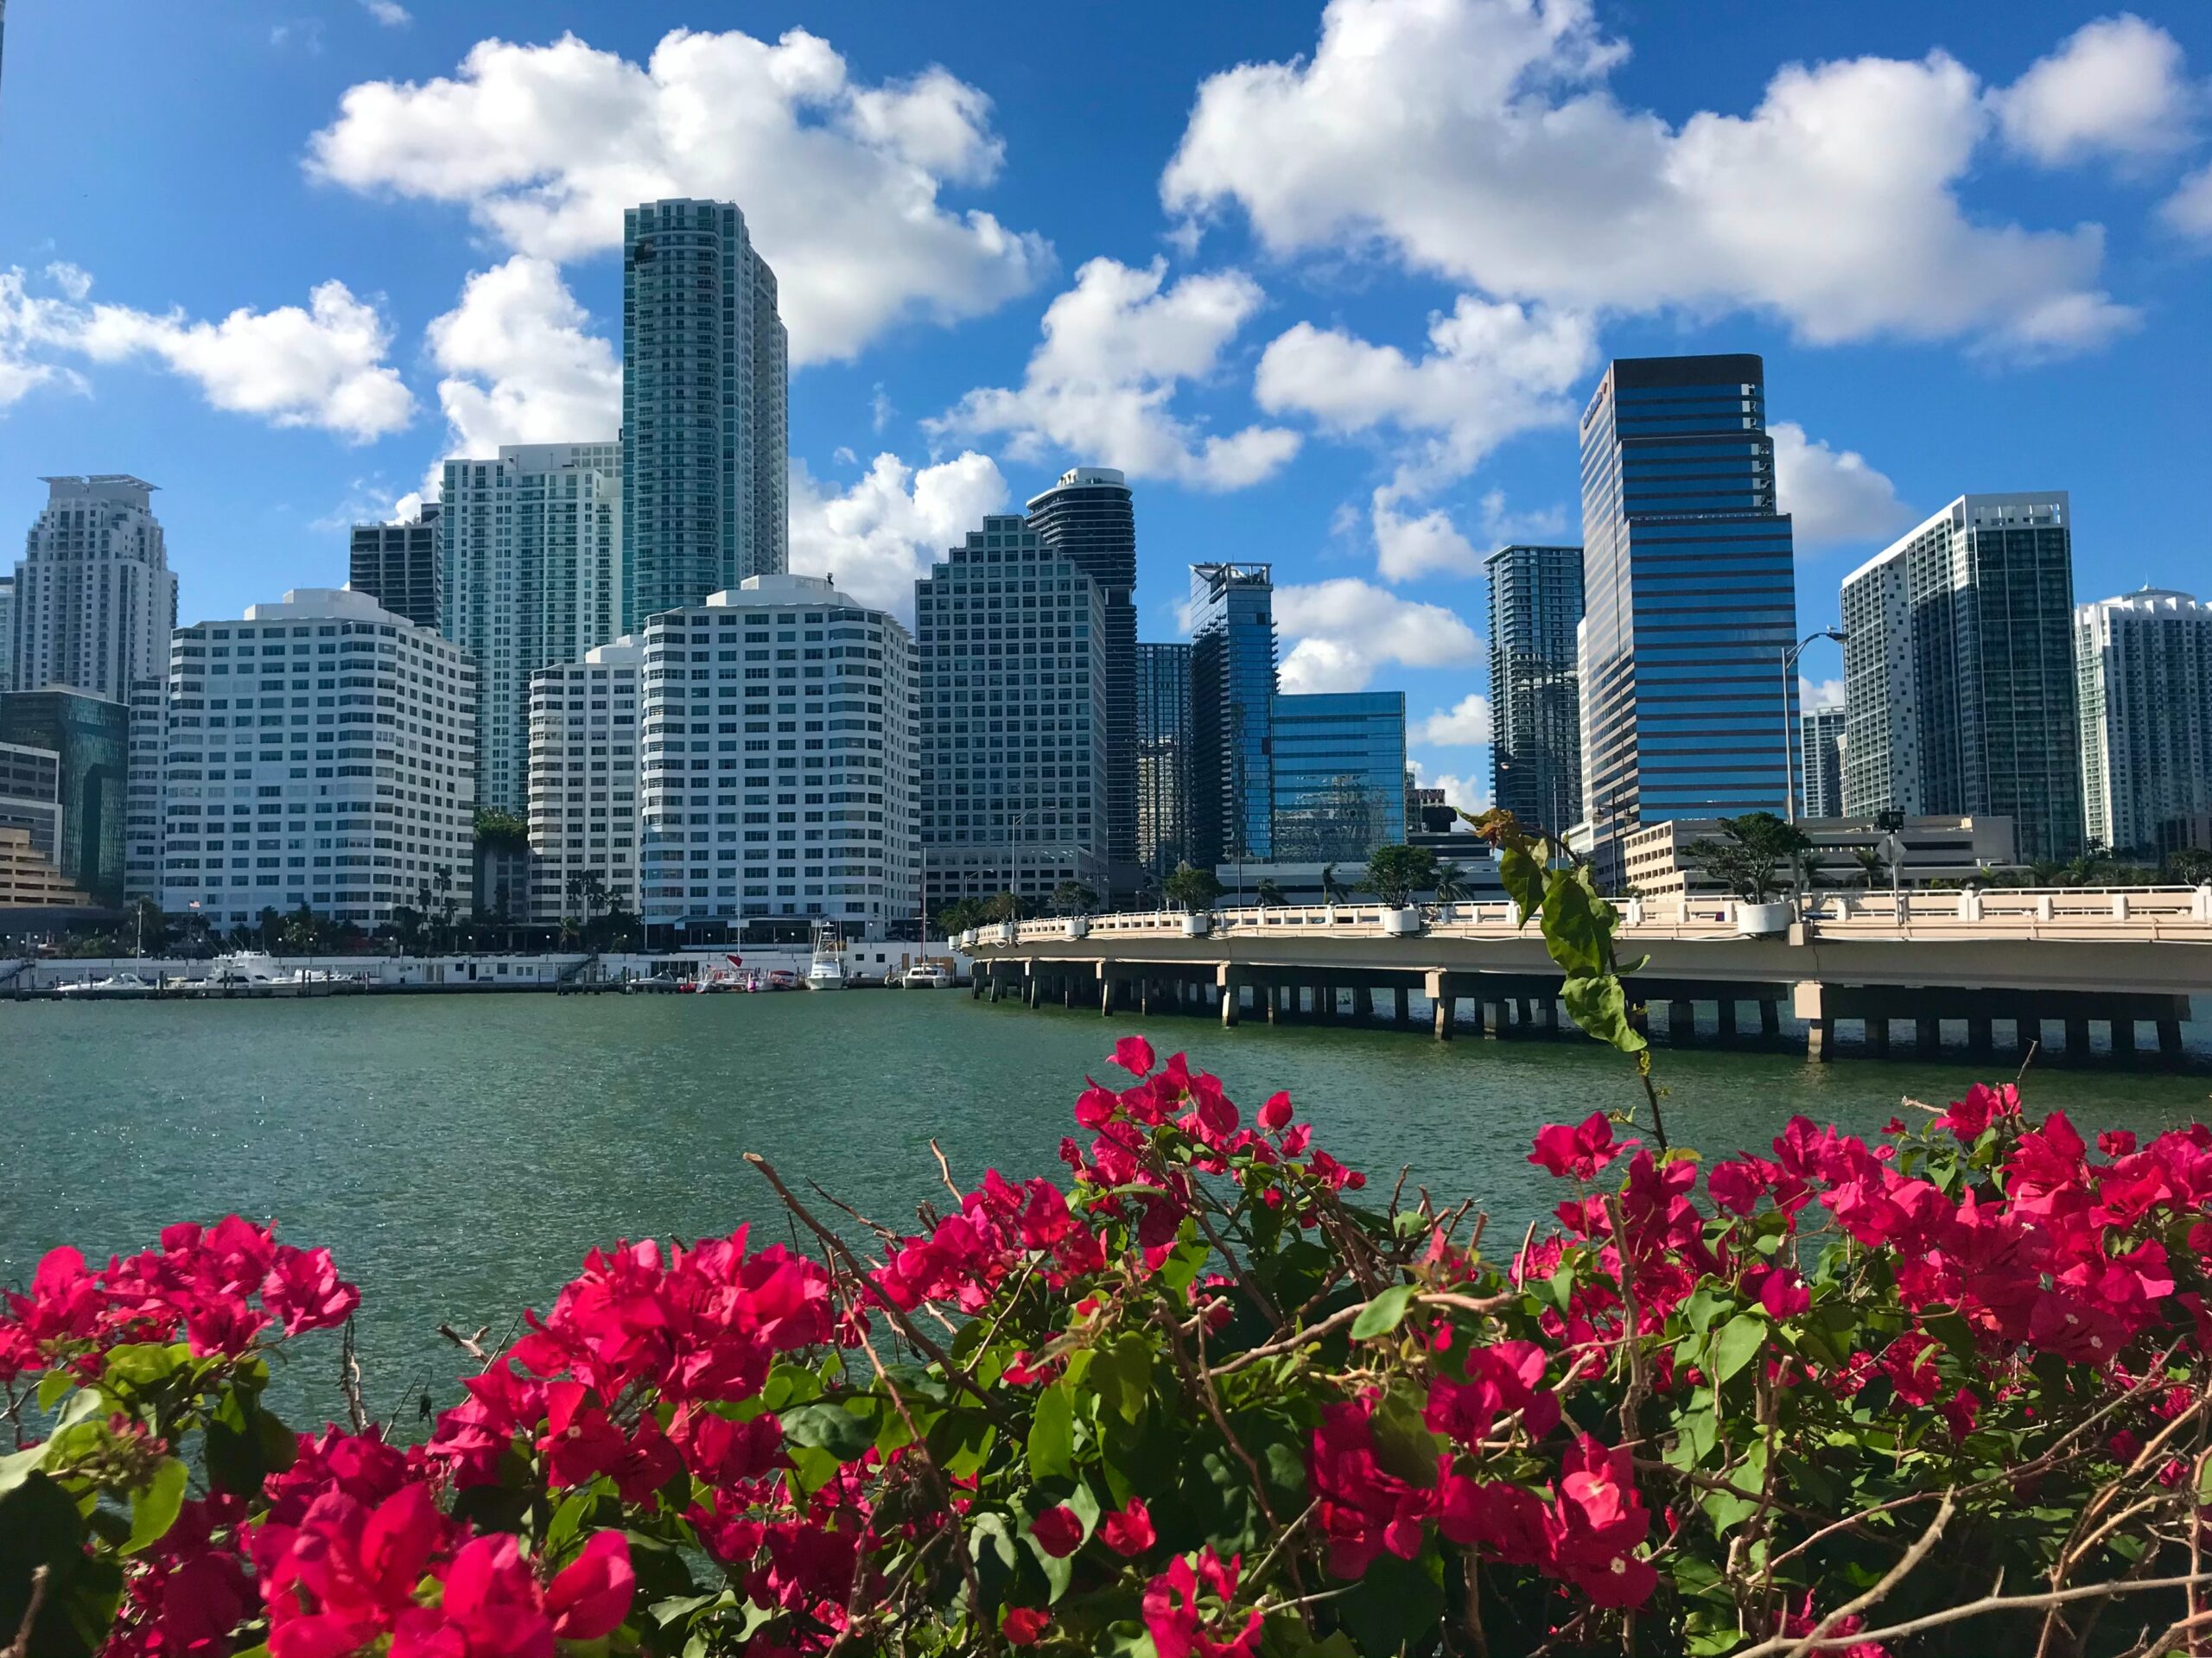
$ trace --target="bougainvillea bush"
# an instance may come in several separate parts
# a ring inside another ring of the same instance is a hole
[[[1114,1057],[1128,1083],[1086,1088],[1059,1178],[985,1177],[894,1227],[798,1194],[761,1164],[807,1247],[620,1242],[597,1253],[508,1348],[468,1357],[465,1401],[406,1446],[365,1419],[296,1432],[263,1403],[275,1347],[345,1324],[359,1299],[330,1259],[234,1217],[96,1269],[57,1248],[0,1318],[0,1369],[16,1448],[0,1458],[0,1645],[22,1657],[290,1658],[1005,1653],[1192,1655],[2182,1653],[2212,1634],[2198,1504],[2211,1498],[2204,1255],[2212,1230],[2212,1130],[2083,1140],[2060,1112],[2033,1117],[2012,1087],[1986,1088],[1867,1141],[1792,1120],[1766,1150],[1707,1162],[1602,1115],[1541,1132],[1531,1157],[1560,1182],[1555,1216],[1515,1237],[1401,1179],[1389,1197],[1321,1149],[1282,1094],[1247,1113],[1211,1077],[1127,1039]]]

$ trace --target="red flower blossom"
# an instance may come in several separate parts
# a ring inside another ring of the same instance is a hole
[[[1045,1553],[1055,1558],[1065,1558],[1076,1551],[1084,1540],[1082,1521],[1071,1508],[1059,1504],[1039,1514],[1032,1523],[1030,1534]]]
[[[1153,1547],[1157,1537],[1147,1508],[1142,1498],[1133,1495],[1124,1508],[1104,1515],[1099,1528],[1099,1534],[1109,1548],[1124,1556],[1136,1556]]]
[[[1535,1135],[1533,1153],[1527,1160],[1557,1176],[1588,1182],[1617,1155],[1640,1142],[1615,1143],[1612,1139],[1612,1125],[1605,1113],[1599,1110],[1574,1128],[1554,1124],[1545,1127]]]
[[[594,1533],[575,1560],[554,1578],[545,1591],[544,1611],[550,1617],[554,1634],[563,1640],[592,1640],[609,1634],[623,1622],[633,1598],[636,1580],[625,1534],[610,1529]]]
[[[1143,1618],[1160,1658],[1255,1658],[1263,1617],[1256,1610],[1246,1613],[1242,1627],[1232,1635],[1228,1629],[1242,1559],[1234,1556],[1224,1565],[1209,1545],[1196,1559],[1179,1557],[1148,1583],[1142,1598]],[[1222,1604],[1220,1611],[1209,1617],[1201,1611],[1201,1585]]]
[[[1015,1607],[1007,1610],[1001,1623],[1001,1631],[1009,1645],[1017,1648],[1026,1648],[1034,1644],[1043,1636],[1051,1621],[1048,1614],[1039,1609],[1026,1607]]]
[[[1113,1063],[1139,1079],[1146,1078],[1153,1070],[1155,1062],[1154,1051],[1147,1040],[1141,1036],[1131,1035],[1122,1039],[1116,1043],[1113,1056]]]

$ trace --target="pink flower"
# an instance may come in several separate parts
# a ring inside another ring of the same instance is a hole
[[[1527,1160],[1557,1176],[1569,1176],[1586,1183],[1616,1156],[1639,1142],[1614,1143],[1611,1121],[1601,1110],[1593,1113],[1579,1126],[1548,1125],[1535,1137],[1533,1152]]]
[[[1065,1558],[1076,1551],[1084,1540],[1082,1522],[1071,1509],[1064,1504],[1046,1510],[1038,1515],[1031,1526],[1031,1534],[1044,1552],[1056,1559]]]
[[[1242,1628],[1231,1636],[1225,1629],[1239,1574],[1241,1555],[1224,1565],[1210,1545],[1200,1553],[1195,1568],[1190,1557],[1179,1557],[1147,1585],[1142,1598],[1143,1617],[1160,1658],[1254,1658],[1262,1623],[1260,1611],[1248,1612]],[[1202,1583],[1222,1604],[1221,1612],[1211,1618],[1202,1615],[1199,1598]]]
[[[1290,1122],[1293,1114],[1293,1104],[1287,1092],[1278,1091],[1266,1101],[1256,1115],[1260,1128],[1271,1133],[1280,1131]]]
[[[1154,1546],[1157,1537],[1147,1508],[1142,1498],[1132,1496],[1124,1509],[1109,1513],[1103,1520],[1098,1533],[1109,1547],[1125,1557],[1141,1554]]]
[[[1153,1070],[1155,1062],[1154,1052],[1149,1042],[1141,1036],[1128,1036],[1116,1042],[1112,1062],[1137,1078],[1144,1078]]]
[[[626,1539],[622,1533],[609,1529],[594,1533],[574,1562],[555,1577],[545,1592],[544,1610],[551,1617],[553,1633],[563,1640],[592,1640],[609,1634],[621,1623],[632,1604],[636,1583]]]
[[[1017,1648],[1024,1648],[1033,1645],[1042,1637],[1051,1622],[1048,1613],[1038,1609],[1027,1607],[1014,1607],[1006,1611],[1001,1625],[1001,1631],[1009,1645]]]
[[[1970,1087],[1964,1100],[1953,1102],[1947,1112],[1937,1119],[1937,1126],[1949,1130],[1961,1143],[1971,1144],[1999,1116],[2018,1116],[2020,1108],[2017,1085],[2008,1083],[1993,1088],[1978,1083]]]
[[[1497,1417],[1521,1410],[1529,1433],[1540,1439],[1558,1422],[1560,1412],[1557,1396],[1541,1387],[1548,1360],[1544,1350],[1532,1342],[1506,1341],[1470,1350],[1465,1359],[1465,1382],[1440,1375],[1432,1382],[1423,1417],[1427,1426],[1471,1445],[1487,1438]]]
[[[1811,1295],[1796,1269],[1786,1267],[1775,1267],[1747,1274],[1745,1282],[1745,1290],[1756,1295],[1770,1318],[1778,1320],[1803,1313],[1809,1309]]]
[[[358,1308],[360,1298],[358,1287],[340,1279],[327,1248],[304,1249],[278,1245],[271,1265],[260,1286],[262,1302],[268,1311],[283,1322],[287,1335],[340,1325]]]
[[[446,1575],[441,1610],[447,1622],[457,1628],[466,1642],[468,1658],[553,1658],[555,1629],[538,1598],[536,1584],[512,1535],[498,1534],[476,1537],[461,1549]],[[613,1569],[602,1564],[594,1571]]]

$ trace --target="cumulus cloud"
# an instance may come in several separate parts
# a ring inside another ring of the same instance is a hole
[[[1451,666],[1473,660],[1482,641],[1462,619],[1444,606],[1408,600],[1357,578],[1336,578],[1316,583],[1277,588],[1274,598],[1274,615],[1281,637],[1293,643],[1278,671],[1281,689],[1289,693],[1358,690],[1369,685],[1378,666],[1389,662],[1418,668]]]
[[[794,461],[791,469],[790,566],[793,572],[834,576],[839,588],[863,601],[912,619],[914,584],[937,556],[1007,504],[1009,489],[991,457],[968,450],[953,460],[915,470],[891,454],[878,454],[865,475],[842,492],[814,479],[803,462]]]
[[[1799,423],[1775,421],[1769,429],[1773,442],[1779,509],[1792,515],[1795,542],[1800,549],[1885,538],[1910,524],[1914,514],[1897,497],[1890,478],[1871,466],[1857,450],[1835,451],[1824,441],[1811,440]]]
[[[1478,813],[1488,809],[1493,802],[1488,776],[1440,772],[1418,757],[1409,756],[1408,762],[1420,786],[1443,790],[1447,804],[1461,810]],[[1470,834],[1466,851],[1457,855],[1467,858],[1488,858],[1488,847]]]
[[[1480,574],[1486,553],[1458,528],[1448,511],[1438,507],[1417,515],[1398,511],[1395,488],[1385,486],[1374,491],[1369,517],[1376,546],[1378,572],[1387,581],[1400,582],[1433,574],[1471,575]],[[1481,545],[1491,550],[1512,543],[1558,543],[1566,532],[1567,513],[1557,506],[1522,512],[1509,510],[1503,490],[1486,490],[1478,503]]]
[[[1571,309],[1755,308],[1783,317],[1803,340],[1824,343],[1876,336],[2022,338],[2039,351],[2094,345],[2136,320],[2096,286],[2104,249],[2097,226],[2050,232],[1990,220],[1963,207],[1957,188],[1996,120],[1974,73],[1942,51],[1914,61],[1867,58],[1779,69],[1749,115],[1700,111],[1679,125],[1615,99],[1605,79],[1627,49],[1598,29],[1592,0],[1331,0],[1311,56],[1240,66],[1207,79],[1160,190],[1170,212],[1204,216],[1235,205],[1277,252],[1383,247],[1405,264],[1509,298]]]
[[[550,261],[518,255],[497,266],[469,276],[455,308],[435,319],[426,331],[430,356],[442,372],[437,395],[448,424],[450,454],[489,455],[507,443],[611,441],[620,428],[621,365],[610,341],[588,331],[589,319]]]
[[[1847,702],[1846,682],[1838,677],[1817,681],[1801,676],[1798,682],[1801,709],[1807,710],[1827,707],[1842,707]]]
[[[1049,245],[979,210],[950,210],[939,199],[944,186],[989,183],[1003,161],[985,95],[941,69],[873,85],[855,80],[827,41],[795,29],[772,43],[735,30],[714,32],[671,31],[642,66],[567,34],[549,46],[480,41],[450,79],[359,83],[342,96],[337,118],[311,140],[308,165],[314,175],[353,190],[456,203],[512,251],[561,262],[619,246],[625,208],[658,197],[696,196],[741,202],[753,244],[776,271],[794,365],[849,358],[903,318],[955,319],[985,312],[1032,287],[1052,264]]]
[[[1236,489],[1258,482],[1286,464],[1300,447],[1299,435],[1287,429],[1255,424],[1227,435],[1204,434],[1171,406],[1179,386],[1210,380],[1219,370],[1224,353],[1265,299],[1256,282],[1236,270],[1191,275],[1167,285],[1164,258],[1141,268],[1100,257],[1080,268],[1075,286],[1054,298],[1042,319],[1042,337],[1019,388],[977,388],[927,426],[931,431],[967,435],[1002,435],[1014,457],[1032,462],[1061,452],[1124,470],[1135,477],[1166,478],[1206,489]]]
[[[362,0],[363,7],[378,23],[388,28],[403,28],[412,22],[412,14],[397,0]]]
[[[1408,734],[1411,740],[1435,746],[1487,746],[1491,740],[1492,716],[1490,698],[1480,693],[1471,693],[1449,709],[1435,710]]]
[[[2190,143],[2195,120],[2196,96],[2188,79],[2183,49],[2166,29],[2126,13],[2090,22],[2033,66],[2013,85],[1990,96],[2003,137],[2011,148],[2049,166],[2101,156],[2124,158],[2172,153]]]
[[[378,309],[334,279],[313,289],[307,308],[289,304],[263,312],[241,306],[217,321],[188,318],[180,308],[160,314],[90,300],[92,278],[74,265],[55,264],[45,274],[58,293],[33,294],[19,268],[0,275],[0,408],[39,384],[62,383],[82,388],[83,377],[53,359],[70,355],[103,365],[148,359],[197,384],[208,404],[219,410],[257,416],[279,427],[316,427],[362,443],[405,428],[412,419],[415,401],[385,358],[391,335]]]
[[[2161,214],[2169,225],[2187,237],[2212,243],[2212,164],[2189,175],[2161,207]]]

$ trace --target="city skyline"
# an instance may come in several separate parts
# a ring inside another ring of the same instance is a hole
[[[810,6],[662,50],[676,8],[582,17],[565,48],[500,9],[388,28],[342,10],[188,32],[151,8],[118,4],[17,18],[0,143],[35,128],[61,145],[39,177],[0,181],[1,266],[24,271],[0,308],[0,422],[26,465],[0,481],[0,510],[25,523],[36,473],[123,471],[156,480],[189,613],[227,614],[285,586],[344,580],[346,521],[417,487],[443,454],[492,454],[502,441],[612,436],[619,369],[620,201],[569,167],[562,134],[536,175],[499,149],[478,181],[439,185],[421,90],[441,76],[469,119],[514,78],[554,68],[652,111],[702,75],[765,73],[804,26],[836,67],[803,101],[780,95],[764,134],[645,138],[637,191],[734,200],[775,272],[791,334],[791,562],[882,603],[987,510],[1013,506],[1075,464],[1121,467],[1145,499],[1136,594],[1141,638],[1173,638],[1189,562],[1262,556],[1275,564],[1286,689],[1404,689],[1414,761],[1468,800],[1487,791],[1479,557],[1501,542],[1575,538],[1570,422],[1609,357],[1741,349],[1766,357],[1782,506],[1797,519],[1801,622],[1827,623],[1840,574],[1958,488],[2068,487],[2081,515],[2076,597],[2190,583],[2189,558],[2148,516],[2159,480],[2202,448],[2204,416],[2167,367],[2203,346],[2190,194],[2207,154],[2193,79],[2212,54],[2205,19],[2177,7],[2097,24],[2055,8],[1929,19],[1900,8],[1666,31],[1607,8],[1556,7],[1546,37],[1508,5],[1410,10],[1379,4],[1239,10],[1137,52],[1113,42],[1096,63],[1101,120],[1069,123],[1036,86],[1058,21],[1007,13],[987,54],[908,20]],[[1649,270],[1575,268],[1604,197],[1562,156],[1541,214],[1497,158],[1516,127],[1508,93],[1560,100],[1605,91],[1651,143],[1704,145],[1744,199],[1775,213],[1805,206],[1834,279],[1771,248],[1717,258],[1733,228],[1648,177],[1632,209]],[[1369,94],[1390,96],[1409,62],[1486,50],[1501,67],[1445,124],[1471,163],[1427,205],[1331,199],[1328,162],[1428,178],[1414,124],[1379,123],[1359,158],[1315,119],[1313,80],[1355,14],[1380,30]],[[1923,154],[1883,157],[1883,210],[1870,216],[1792,140],[1822,107],[1910,130]],[[79,28],[102,29],[123,92],[111,129],[57,118],[36,63],[68,50]],[[1262,121],[1284,162],[1277,180],[1248,175],[1218,138],[1230,119]],[[775,172],[798,134],[847,172],[849,202]],[[92,175],[130,181],[145,215],[125,243],[80,187]],[[909,208],[870,251],[847,228],[851,213],[904,188]],[[1866,251],[1904,232],[1942,256],[1909,276]],[[169,73],[182,68],[216,118],[180,131]],[[1461,227],[1488,213],[1507,231],[1497,251],[1470,246]],[[2128,96],[2100,106],[2082,91],[2101,70]],[[148,237],[207,256],[145,263]],[[1837,677],[1836,653],[1815,646],[1806,677]],[[1763,173],[1745,149],[1763,136],[1781,148]],[[287,234],[246,233],[274,209]]]

